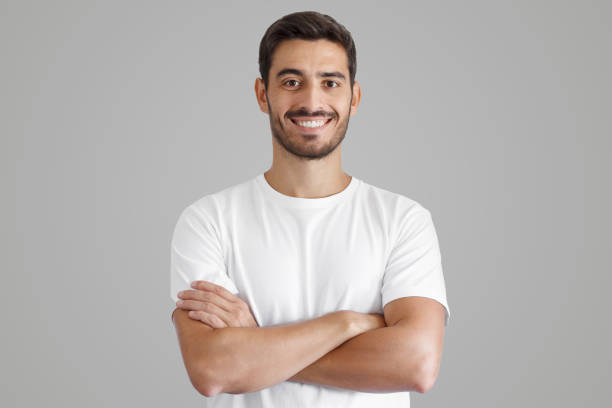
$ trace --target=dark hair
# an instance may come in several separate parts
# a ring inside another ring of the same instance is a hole
[[[313,11],[304,11],[288,14],[274,22],[266,31],[260,43],[259,54],[259,70],[267,90],[273,52],[281,41],[295,39],[312,40],[325,39],[343,45],[347,55],[351,89],[353,85],[356,71],[356,48],[350,32],[330,16]]]

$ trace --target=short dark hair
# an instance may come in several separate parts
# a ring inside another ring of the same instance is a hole
[[[288,14],[274,22],[266,31],[260,43],[259,52],[259,70],[267,90],[269,79],[269,72],[272,62],[272,57],[275,49],[281,41],[294,39],[313,40],[324,39],[343,45],[347,55],[351,90],[353,85],[356,72],[356,48],[350,32],[330,16],[314,11],[303,11]]]

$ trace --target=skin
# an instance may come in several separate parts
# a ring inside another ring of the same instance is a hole
[[[179,301],[177,301],[177,308],[189,311],[189,317],[207,324],[215,329],[229,327],[259,327],[248,304],[241,299],[222,287],[206,281],[195,281],[191,283],[192,290],[186,290],[178,293]]]

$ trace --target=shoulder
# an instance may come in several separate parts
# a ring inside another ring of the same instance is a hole
[[[182,214],[208,219],[212,221],[221,219],[223,214],[230,212],[239,205],[243,205],[248,202],[255,186],[256,178],[254,178],[232,185],[205,195],[191,202],[183,209]]]
[[[374,221],[383,225],[387,236],[391,243],[395,243],[407,237],[411,237],[425,229],[431,229],[433,222],[430,211],[415,199],[404,194],[373,185],[362,181],[360,195],[360,199],[364,204],[367,219]]]
[[[361,179],[361,185],[360,198],[369,209],[377,211],[384,214],[389,221],[394,222],[400,221],[411,217],[420,215],[430,216],[429,210],[423,206],[420,202],[413,198],[401,193],[392,191],[366,182]]]

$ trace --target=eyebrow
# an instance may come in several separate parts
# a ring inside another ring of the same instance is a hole
[[[276,78],[278,79],[284,75],[291,74],[302,76],[304,76],[303,72],[297,69],[291,68],[284,68],[277,73]],[[332,72],[317,72],[317,76],[322,78],[335,77],[345,80],[345,75],[337,71]]]

